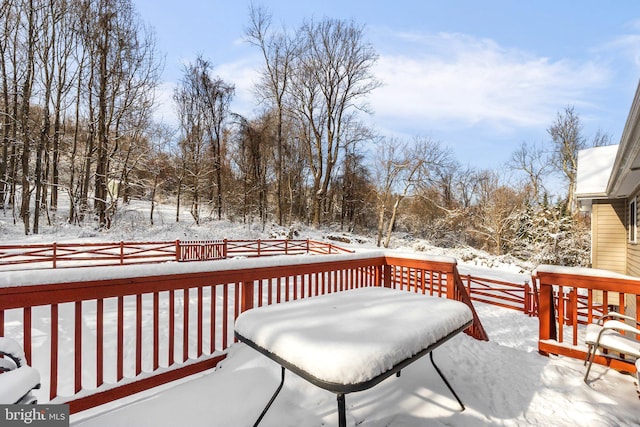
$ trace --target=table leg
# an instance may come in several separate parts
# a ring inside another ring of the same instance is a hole
[[[345,397],[344,393],[337,393],[338,408],[339,426],[340,427],[346,427],[346,414],[345,401]]]
[[[454,396],[460,405],[463,411],[465,410],[465,406],[464,405],[443,374],[437,366],[434,361],[433,356],[433,352],[429,352],[431,362],[435,369],[442,379],[448,388]]]
[[[285,368],[281,366],[281,381],[278,387],[268,403],[257,420],[256,421],[253,427],[257,427],[263,418],[274,401],[281,390],[283,386],[285,378]]]

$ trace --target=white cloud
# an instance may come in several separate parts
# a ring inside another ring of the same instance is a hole
[[[609,80],[609,70],[592,62],[577,63],[567,60],[553,60],[518,50],[503,48],[492,40],[475,38],[461,34],[441,33],[432,35],[400,34],[403,53],[381,53],[375,72],[385,85],[372,94],[371,102],[377,118],[387,122],[392,120],[419,121],[428,124],[427,131],[437,127],[450,127],[452,123],[462,127],[480,124],[499,129],[504,128],[547,125],[551,115],[568,104],[587,104],[585,93],[595,87],[602,86]]]
[[[176,128],[179,126],[179,122],[175,108],[173,96],[176,85],[174,82],[166,82],[161,84],[156,88],[155,95],[155,100],[154,107],[156,108],[154,114],[154,119],[158,122],[164,123],[172,127]]]
[[[232,111],[245,116],[250,116],[256,106],[256,100],[253,91],[254,86],[259,78],[259,69],[261,65],[255,57],[248,57],[243,60],[222,64],[214,69],[215,73],[220,76],[223,80],[235,86],[235,94],[232,107]]]
[[[598,52],[610,52],[615,55],[619,55],[623,58],[633,63],[639,71],[640,69],[640,34],[626,34],[617,37],[609,42],[602,45],[595,49]],[[640,20],[638,22],[640,26]]]

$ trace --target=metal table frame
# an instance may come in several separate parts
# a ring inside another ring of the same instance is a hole
[[[465,406],[444,375],[433,360],[433,350],[470,326],[474,321],[469,322],[412,356],[400,362],[387,371],[380,374],[366,381],[352,384],[344,384],[324,381],[293,365],[283,358],[256,344],[251,340],[235,332],[236,338],[261,353],[281,366],[281,380],[279,385],[271,398],[256,421],[253,427],[257,427],[275,400],[283,386],[287,369],[320,388],[336,393],[337,396],[339,427],[346,427],[346,415],[345,394],[365,390],[371,388],[394,374],[400,376],[401,370],[429,353],[431,363],[459,404],[464,412]]]

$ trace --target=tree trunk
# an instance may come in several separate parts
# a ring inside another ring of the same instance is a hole
[[[29,3],[27,27],[28,34],[27,45],[26,71],[22,88],[21,131],[21,135],[23,146],[21,162],[22,170],[22,199],[20,215],[24,224],[25,235],[29,235],[30,199],[30,185],[29,180],[30,172],[29,163],[31,151],[30,148],[31,141],[30,128],[30,104],[34,70],[35,42],[35,8],[32,0]]]

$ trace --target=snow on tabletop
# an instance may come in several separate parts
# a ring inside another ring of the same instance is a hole
[[[472,313],[466,305],[457,301],[383,288],[363,288],[249,310],[238,317],[235,328],[239,334],[317,378],[324,381],[341,384],[355,384],[369,380],[390,369],[398,363],[414,355],[472,320]]]

